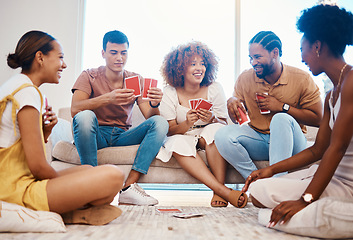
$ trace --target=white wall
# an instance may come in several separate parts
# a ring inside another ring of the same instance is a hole
[[[71,105],[71,97],[72,95],[70,90],[81,70],[82,40],[82,28],[84,4],[84,0],[0,0],[0,81],[0,85],[15,73],[21,71],[18,69],[14,70],[7,66],[7,54],[14,52],[17,43],[20,37],[26,32],[32,30],[40,30],[49,33],[54,37],[62,44],[64,52],[64,60],[68,66],[64,71],[61,79],[59,85],[49,84],[45,84],[40,87],[41,91],[47,96],[50,105],[52,105],[55,111],[62,107],[67,107]]]

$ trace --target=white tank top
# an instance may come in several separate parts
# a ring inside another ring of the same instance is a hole
[[[346,151],[346,152],[338,166],[334,175],[334,176],[339,177],[341,181],[350,186],[353,188],[353,139],[352,137],[351,142]],[[338,116],[341,104],[341,94],[339,94],[339,96],[334,107],[332,104],[332,90],[329,102],[330,112],[330,116],[329,125],[332,130],[334,125],[337,117]]]

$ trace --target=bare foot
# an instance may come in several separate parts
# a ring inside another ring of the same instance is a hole
[[[228,197],[228,201],[234,206],[238,208],[244,208],[247,202],[247,197],[246,193],[239,191],[229,189],[231,190]]]
[[[242,206],[245,200],[245,198],[243,195],[239,197],[238,203],[238,207]],[[244,192],[243,194],[245,194]]]

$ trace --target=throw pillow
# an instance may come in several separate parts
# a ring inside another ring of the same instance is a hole
[[[14,204],[0,201],[0,232],[66,232],[66,228],[60,215],[56,213],[52,212],[42,211],[36,211]]]

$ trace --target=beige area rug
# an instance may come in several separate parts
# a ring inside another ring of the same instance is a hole
[[[229,239],[262,239],[271,240],[282,239],[295,240],[314,239],[287,234],[260,226],[257,222],[257,216],[258,210],[250,202],[245,209],[240,209],[230,206],[226,208],[196,207],[189,207],[133,206],[124,205],[119,207],[124,211],[122,215],[112,222],[104,226],[69,225],[66,233],[28,233],[22,234],[6,233],[0,234],[0,239],[53,240],[74,240],[97,239],[113,240],[120,239],[126,240],[131,239],[144,239],[149,240],[153,239],[174,240],[206,240]],[[185,219],[173,217],[173,213],[160,213],[155,210],[158,208],[179,208],[185,213],[200,213],[204,215],[200,217]]]

